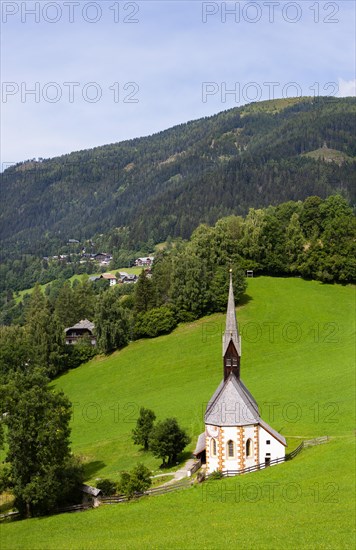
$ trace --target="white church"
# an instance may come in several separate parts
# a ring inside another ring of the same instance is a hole
[[[273,460],[284,458],[286,443],[285,438],[261,419],[257,403],[240,378],[241,342],[236,319],[231,270],[225,334],[223,336],[223,379],[208,403],[205,414],[205,431],[199,436],[194,455],[206,462],[206,473],[209,474],[217,470],[237,472],[259,464],[263,467],[273,465]]]

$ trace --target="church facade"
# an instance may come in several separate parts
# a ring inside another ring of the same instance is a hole
[[[205,431],[199,436],[197,446],[194,455],[206,459],[206,473],[209,474],[217,470],[236,472],[258,464],[262,467],[270,465],[271,461],[285,457],[286,439],[260,418],[258,404],[240,378],[241,346],[241,338],[239,334],[236,316],[231,271],[225,333],[223,337],[223,379],[208,403],[205,414]]]

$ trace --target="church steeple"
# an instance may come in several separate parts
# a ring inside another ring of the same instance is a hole
[[[239,379],[240,375],[241,340],[238,332],[238,328],[236,318],[235,305],[232,281],[232,271],[230,268],[230,276],[229,291],[225,331],[223,337],[223,348],[224,370],[224,380],[227,379],[231,372]]]

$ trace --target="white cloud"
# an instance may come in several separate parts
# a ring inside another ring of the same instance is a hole
[[[338,82],[339,86],[338,97],[347,97],[351,96],[355,97],[356,95],[356,79],[351,80],[347,81],[339,77]]]

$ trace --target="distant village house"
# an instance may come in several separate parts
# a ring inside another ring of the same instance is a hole
[[[108,273],[103,273],[100,278],[104,279],[109,281],[110,286],[113,286],[117,284],[117,279],[115,275]]]
[[[113,258],[113,256],[109,254],[105,253],[98,253],[96,254],[91,256],[93,260],[99,263],[99,265],[104,266],[108,266],[112,260]]]
[[[135,260],[135,265],[138,267],[151,267],[153,263],[154,259],[153,255],[148,257],[141,257]]]
[[[119,272],[117,277],[114,275],[109,273],[105,273],[99,276],[90,276],[89,279],[91,282],[95,282],[101,280],[105,280],[109,281],[110,286],[113,286],[117,284],[128,283],[136,283],[138,276],[134,274],[129,274],[125,272]]]

